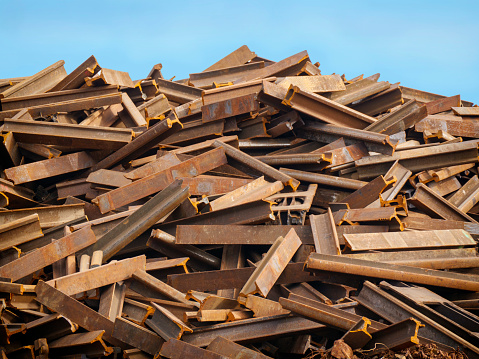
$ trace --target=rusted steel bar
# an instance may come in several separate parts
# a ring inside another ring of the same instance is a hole
[[[182,178],[183,182],[182,186],[184,187],[188,186],[190,195],[195,196],[200,195],[198,196],[204,195],[208,196],[215,195],[220,195],[234,191],[244,186],[248,185],[251,181],[250,179],[246,179],[227,177],[213,176],[202,175],[191,178],[187,177]]]
[[[95,57],[92,55],[74,70],[54,86],[47,92],[62,91],[72,89],[80,88],[85,82],[85,77],[90,77],[94,75],[101,69]]]
[[[395,111],[383,117],[379,120],[364,129],[368,131],[387,134],[388,135],[392,135],[398,132],[406,130],[420,121],[427,116],[427,110],[425,105],[420,105],[414,100],[410,100]]]
[[[479,225],[475,223],[451,220],[428,218],[424,221],[424,217],[418,217],[409,215],[408,217],[403,218],[404,227],[415,230],[424,230],[447,229],[463,229],[472,234],[479,234]]]
[[[197,88],[170,81],[163,79],[159,79],[156,81],[158,88],[159,92],[164,94],[169,100],[177,103],[182,104],[189,102],[201,97],[202,93],[202,90]]]
[[[162,218],[179,206],[188,196],[188,188],[181,188],[181,180],[176,180],[171,184],[126,218],[100,238],[96,243],[82,253],[92,254],[95,250],[101,250],[103,253],[103,261],[105,262]]]
[[[321,96],[302,91],[297,87],[291,86],[282,102],[285,105],[289,106],[293,109],[333,125],[344,126],[359,129],[364,129],[369,124],[374,122],[374,119],[361,113],[327,99]]]
[[[479,281],[467,275],[449,272],[445,272],[405,266],[344,257],[345,256],[334,256],[316,253],[312,253],[307,260],[305,267],[308,271],[323,270],[352,274],[360,274],[366,277],[370,277],[388,279],[442,287],[466,290],[475,291],[479,288]]]
[[[185,294],[181,293],[181,292],[149,274],[144,270],[138,270],[133,273],[133,279],[140,282],[150,288],[158,292],[167,297],[177,301],[184,304],[195,305],[195,303],[185,299]]]
[[[479,108],[477,107],[452,107],[452,109],[453,113],[459,116],[479,116]]]
[[[153,332],[128,320],[118,316],[115,320],[112,332],[113,337],[123,342],[139,349],[153,356],[157,355],[164,342],[164,340]]]
[[[98,312],[102,315],[110,319],[110,321],[114,322],[116,317],[122,315],[125,297],[127,286],[126,288],[126,284],[114,283],[104,288],[101,294],[100,299]]]
[[[168,284],[180,291],[196,290],[201,291],[210,291],[222,289],[238,288],[242,288],[255,270],[255,268],[239,268],[235,269],[218,270],[212,271],[170,275],[168,277]],[[287,284],[314,281],[319,280],[303,271],[304,263],[291,263],[287,265],[282,274],[278,279],[276,284]]]
[[[65,62],[61,60],[33,75],[27,78],[6,90],[1,93],[0,97],[7,98],[12,97],[25,96],[38,93],[42,93],[56,85],[60,81],[65,78],[67,74],[63,66]]]
[[[133,133],[131,129],[123,129],[85,126],[70,124],[65,124],[37,121],[15,120],[4,120],[4,131],[12,132],[17,142],[32,143],[38,143],[48,145],[64,146],[75,149],[99,149],[116,150],[130,142],[133,137]]]
[[[160,172],[172,166],[177,165],[182,162],[178,158],[174,153],[169,152],[163,156],[159,157],[154,160],[143,165],[143,166],[139,167],[134,170],[127,173],[124,173],[124,177],[133,180],[137,180],[146,177],[155,173]]]
[[[342,105],[348,105],[352,103],[373,95],[390,88],[390,83],[385,81],[377,82],[377,79],[374,80],[370,78],[366,78],[347,85],[345,91],[337,92],[331,94],[331,100],[332,100]]]
[[[137,200],[156,193],[164,189],[178,178],[185,177],[195,176],[213,169],[226,163],[225,151],[221,148],[210,151],[198,156],[192,158],[175,166],[173,166],[161,172],[149,176],[117,189],[111,191],[101,195],[91,201],[98,205],[102,213],[105,213]]]
[[[136,324],[143,326],[145,325],[145,321],[156,311],[152,306],[144,304],[140,302],[127,298],[125,298],[122,304],[122,309],[121,316],[125,317]]]
[[[158,118],[162,115],[170,111],[171,109],[168,100],[164,94],[159,94],[161,95],[156,96],[152,99],[138,106],[137,109],[146,120],[149,123],[150,120]],[[179,116],[178,111],[177,114]]]
[[[32,95],[15,97],[3,99],[1,101],[1,105],[2,111],[17,110],[28,108],[53,104],[98,96],[109,95],[118,93],[118,88],[115,86],[104,86],[106,87],[92,89],[88,88],[76,89],[51,92],[43,93]]]
[[[412,204],[426,213],[435,218],[442,218],[448,220],[452,220],[466,222],[478,223],[478,222],[445,199],[434,192],[425,185],[421,183],[418,183],[415,194],[409,200]]]
[[[123,110],[118,113],[120,119],[125,125],[127,127],[147,126],[147,122],[128,95],[129,94],[122,92],[122,104]]]
[[[313,93],[317,93],[332,92],[338,91],[342,93],[347,88],[339,75],[325,75],[323,76],[296,76],[286,77],[280,80],[278,79],[276,83],[279,86],[288,89],[292,85],[299,87],[301,90]]]
[[[451,135],[456,136],[479,138],[479,124],[476,120],[472,120],[462,121],[460,117],[456,116],[429,115],[421,121],[415,124],[415,131],[419,132],[432,131],[438,131],[440,130],[445,131]]]
[[[56,262],[61,259],[74,253],[92,244],[96,241],[96,237],[90,227],[86,227],[82,229],[57,240],[36,250],[31,252],[24,256],[0,267],[0,276],[10,278],[15,281]]]
[[[299,316],[304,317],[317,322],[326,324],[340,330],[347,331],[355,325],[362,317],[358,315],[317,301],[311,300],[306,301],[308,304],[289,298],[285,298],[281,297],[278,302],[285,308]],[[386,327],[383,323],[373,322],[369,328],[371,333]],[[314,302],[314,306],[310,305],[310,302]],[[297,296],[291,296],[295,298]]]
[[[459,229],[452,229],[450,230],[418,231],[410,232],[395,232],[381,233],[359,234],[344,234],[346,245],[354,251],[367,250],[381,250],[407,248],[414,248],[439,247],[462,246],[473,246],[477,242],[472,238],[470,234],[463,230]]]
[[[225,120],[221,119],[209,122],[204,124],[200,119],[189,121],[190,122],[185,123],[183,129],[173,134],[163,141],[162,140],[162,145],[187,145],[196,142],[217,137],[222,136],[225,129]]]
[[[130,184],[132,181],[124,176],[125,173],[123,172],[102,169],[97,171],[90,173],[86,181],[88,183],[107,187],[121,187]]]
[[[0,225],[0,251],[10,248],[43,236],[41,228],[38,214],[34,213],[25,217],[9,222],[6,224]]]
[[[119,163],[127,163],[140,156],[165,139],[182,128],[182,124],[173,116],[173,119],[167,118],[151,127],[146,131],[129,143],[96,164],[90,171],[95,171],[101,169],[108,169]]]
[[[326,254],[337,255],[341,254],[338,236],[333,216],[330,208],[329,207],[327,213],[320,215],[309,215],[315,248],[317,253],[322,253]]]
[[[259,110],[259,104],[256,100],[256,94],[251,94],[243,96],[225,100],[220,102],[205,105],[201,108],[202,114],[202,122],[205,123],[213,121],[243,114]]]
[[[217,88],[211,89],[206,90],[202,92],[202,105],[205,106],[213,104],[222,102],[228,100],[249,95],[258,94],[262,90],[264,82],[268,82],[276,80],[275,76],[270,78],[250,81],[229,86],[225,86]]]
[[[346,253],[342,255],[349,257],[381,262],[388,262],[400,264],[402,262],[421,260],[430,258],[430,260],[452,258],[468,258],[477,257],[474,248],[468,247],[466,248],[431,249],[425,249],[420,251],[414,250],[383,251],[372,252],[372,251],[360,253]]]
[[[95,162],[91,156],[86,152],[78,152],[56,158],[34,162],[32,163],[6,169],[5,172],[6,179],[13,181],[15,185],[34,181],[77,171],[84,169],[89,168],[95,164]]]
[[[461,100],[460,95],[455,95],[457,96],[453,96],[444,98],[429,102],[426,103],[426,106],[428,115],[433,115],[438,113],[447,111],[451,110],[452,107],[460,107],[461,105]]]
[[[450,203],[455,206],[462,211],[466,213],[478,202],[479,198],[479,180],[477,175],[475,175],[459,190],[449,199]]]
[[[193,73],[189,75],[189,84],[196,87],[206,89],[215,88],[214,84],[222,84],[231,83],[245,76],[249,72],[255,70],[264,68],[264,61],[258,61],[260,62],[255,62],[244,64],[227,67],[218,70],[204,71],[200,73]]]
[[[350,208],[365,208],[376,200],[378,200],[381,194],[388,188],[389,188],[396,182],[396,178],[391,178],[390,176],[387,180],[384,176],[379,176],[364,186],[354,192],[345,198],[341,200],[341,203],[347,203]]]
[[[477,148],[477,141],[472,140],[459,143],[445,144],[423,148],[399,151],[390,156],[381,155],[362,158],[356,161],[356,166],[360,179],[377,177],[387,172],[393,163],[398,160],[401,165],[413,172],[450,166],[476,162],[478,157]]]
[[[420,335],[426,338],[454,348],[459,347],[467,350],[476,357],[479,353],[479,348],[469,342],[460,336],[442,326],[427,316],[421,313],[392,295],[386,292],[370,282],[366,281],[357,298],[359,303],[380,316],[393,323],[412,317],[413,317],[426,326],[420,330]]]
[[[286,186],[291,186],[293,190],[296,190],[299,185],[299,181],[283,173],[245,153],[225,143],[216,140],[212,146],[216,148],[224,148],[226,155],[243,164],[255,170],[260,172],[269,177],[282,182]]]
[[[161,348],[159,353],[162,357],[172,359],[192,358],[215,359],[225,359],[230,358],[207,350],[203,349],[197,346],[172,338],[167,341]]]
[[[310,60],[307,51],[303,51],[298,53],[266,67],[255,71],[252,71],[240,79],[234,82],[235,84],[253,80],[263,78],[274,76],[280,76],[297,75],[306,62]]]
[[[237,66],[245,64],[254,58],[255,58],[256,54],[249,50],[248,46],[244,45],[234,51],[218,61],[203,71],[208,71],[221,70],[221,69],[233,66]]]
[[[180,340],[184,332],[185,333],[192,333],[193,329],[186,325],[183,321],[178,318],[172,313],[165,308],[157,304],[152,302],[151,305],[156,309],[151,319],[146,319],[146,325],[149,327],[165,340],[175,339]]]
[[[285,268],[288,263],[296,252],[301,244],[301,241],[294,230],[292,228],[285,237],[280,237],[275,241],[262,260],[260,265],[256,269],[240,291],[238,300],[244,302],[246,296],[250,294],[259,293],[265,298]]]
[[[60,355],[77,354],[79,351],[86,355],[97,356],[107,356],[113,353],[113,348],[107,346],[102,337],[105,332],[104,330],[97,330],[84,333],[70,334],[48,343],[49,355],[55,356]]]
[[[46,283],[54,287],[68,295],[72,295],[93,289],[99,288],[113,283],[123,281],[130,278],[135,271],[145,269],[146,261],[146,257],[143,255],[141,256],[129,258],[93,268],[83,272],[79,272],[75,273],[51,280]]]
[[[398,84],[393,84],[390,88],[377,94],[365,99],[361,101],[357,104],[351,105],[353,109],[362,113],[369,116],[374,116],[386,111],[399,105],[403,104],[402,92]]]
[[[266,164],[274,166],[287,165],[299,165],[308,164],[331,163],[332,159],[332,155],[328,153],[324,154],[287,154],[283,155],[281,154],[275,155],[255,156],[255,158]]]
[[[238,359],[242,357],[253,359],[267,359],[272,358],[263,354],[238,344],[232,341],[220,336],[218,336],[208,345],[206,349],[215,353],[226,356],[227,358],[234,359]]]
[[[62,152],[52,147],[49,147],[45,145],[37,144],[21,143],[17,143],[18,147],[23,150],[30,152],[43,158],[49,159],[52,158],[58,158],[61,154]]]
[[[85,78],[85,82],[87,86],[95,86],[114,85],[124,87],[131,88],[135,87],[127,71],[126,72],[104,68],[101,68],[100,72],[92,76]]]
[[[348,189],[357,190],[361,188],[369,182],[361,181],[347,178],[335,177],[335,176],[318,173],[315,173],[297,170],[285,168],[280,168],[279,170],[284,173],[299,180],[307,182],[320,184],[335,187]]]
[[[208,346],[213,340],[219,336],[237,342],[242,343],[268,340],[268,338],[274,338],[290,336],[295,334],[310,333],[318,333],[327,328],[322,324],[316,323],[309,320],[297,317],[285,315],[277,315],[277,316],[247,319],[204,327],[196,329],[194,333],[184,335],[182,340],[187,343],[202,347]]]
[[[280,236],[285,236],[293,227],[304,244],[313,245],[313,236],[310,226],[290,225],[259,226],[243,225],[186,225],[178,225],[176,228],[176,243],[179,244],[244,244],[273,244],[276,239]]]
[[[37,300],[45,306],[69,319],[88,331],[103,330],[105,331],[104,338],[113,345],[123,345],[120,341],[116,340],[112,337],[113,327],[114,323],[90,308],[73,298],[65,294],[42,281],[39,281],[35,289],[37,296]]]

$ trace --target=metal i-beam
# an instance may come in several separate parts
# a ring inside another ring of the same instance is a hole
[[[134,159],[136,159],[169,136],[178,131],[184,126],[177,120],[175,115],[173,113],[172,118],[167,118],[159,122],[124,146],[96,164],[90,171],[95,171],[101,169],[108,169],[119,163],[127,163]]]
[[[7,249],[43,236],[41,229],[39,218],[38,214],[35,213],[13,221],[6,224],[0,225],[0,251]]]
[[[133,133],[131,129],[86,126],[70,124],[64,124],[40,121],[12,120],[6,119],[4,122],[4,131],[12,132],[15,138],[18,142],[31,143],[36,143],[48,145],[65,146],[69,148],[86,149],[116,150],[132,141]]]
[[[243,114],[260,110],[259,109],[259,104],[256,100],[256,94],[250,94],[246,95],[229,99],[223,101],[202,106],[201,110],[202,112],[202,122],[205,123]]]
[[[371,261],[345,257],[343,256],[334,256],[316,253],[312,253],[306,262],[305,269],[309,271],[330,271],[356,275],[361,273],[361,276],[394,280],[420,284],[472,291],[479,291],[479,280],[471,276],[463,274],[418,268]]]
[[[243,45],[237,49],[204,70],[204,72],[209,71],[219,70],[225,68],[233,66],[243,65],[251,60],[256,57],[256,54],[249,49],[247,45]]]
[[[369,182],[360,181],[353,179],[339,177],[318,173],[309,172],[291,169],[285,168],[280,168],[279,170],[284,173],[299,180],[307,182],[320,184],[333,187],[349,189],[353,190],[357,190],[361,188]]]
[[[85,77],[90,77],[96,74],[101,69],[95,57],[92,55],[51,89],[47,92],[59,91],[80,88],[85,82]]]
[[[429,115],[421,121],[415,124],[415,131],[419,132],[432,131],[438,131],[440,130],[445,131],[451,135],[456,136],[479,138],[479,122],[473,119],[465,121],[461,120],[461,117],[455,116]]]
[[[193,73],[189,75],[189,83],[194,86],[198,88],[209,89],[214,88],[214,84],[222,84],[231,83],[245,76],[248,72],[263,68],[265,64],[264,61],[259,61],[245,64],[228,67],[223,68],[219,70],[204,71],[200,73]]]
[[[78,231],[68,235],[27,254],[26,255],[0,267],[0,276],[10,278],[14,281],[16,281],[32,273],[56,262],[61,259],[66,257],[92,244],[96,241],[96,237],[90,227],[86,227]]]
[[[343,81],[339,75],[326,75],[322,76],[296,76],[286,77],[281,80],[278,79],[276,83],[278,86],[282,87],[287,90],[291,85],[298,86],[301,90],[313,93],[320,93],[337,91],[341,92],[347,89],[346,88]]]
[[[283,99],[282,103],[298,111],[333,125],[342,126],[358,129],[363,129],[376,120],[364,114],[335,102],[319,95],[309,93],[301,90],[297,87],[291,86]]]
[[[221,148],[210,151],[185,161],[177,165],[134,182],[130,184],[103,194],[92,200],[92,202],[98,205],[102,213],[105,213],[140,199],[156,193],[164,189],[177,178],[186,177],[193,177],[213,169],[226,163],[225,151]]]
[[[208,350],[203,349],[197,346],[172,338],[167,341],[161,348],[160,353],[161,357],[172,359],[194,358],[211,359],[228,359],[229,357],[214,353]]]
[[[156,81],[159,92],[164,94],[169,100],[181,104],[196,100],[196,99],[201,97],[202,93],[202,90],[194,87],[185,85],[171,81],[163,79],[159,79]]]
[[[39,161],[15,167],[9,168],[5,170],[5,175],[7,179],[13,181],[15,185],[39,180],[77,171],[88,168],[94,165],[95,162],[91,156],[86,152],[78,152],[56,158]]]

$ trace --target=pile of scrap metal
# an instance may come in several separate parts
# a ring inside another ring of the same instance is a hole
[[[424,348],[442,353],[461,353],[469,358],[479,358],[479,258],[476,251],[479,228],[479,185],[478,172],[479,108],[457,96],[445,97],[378,80],[380,74],[347,80],[344,75],[323,75],[305,51],[277,62],[263,59],[243,46],[203,71],[177,81],[164,79],[158,63],[144,80],[132,81],[128,73],[101,68],[93,56],[67,75],[62,60],[32,76],[0,80],[1,167],[0,194],[0,358],[153,358],[208,358],[373,357],[384,351],[425,353]]]

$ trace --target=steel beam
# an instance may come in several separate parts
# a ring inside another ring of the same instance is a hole
[[[139,349],[153,356],[157,356],[158,352],[164,343],[164,340],[153,332],[126,319],[118,317],[115,320],[112,332],[113,337],[131,346]]]
[[[180,340],[184,333],[191,333],[194,331],[172,313],[165,308],[157,304],[152,302],[151,305],[156,309],[151,319],[147,319],[145,323],[149,327],[160,336],[167,341],[171,339],[175,339]]]
[[[95,57],[92,55],[85,61],[69,74],[53,87],[47,92],[49,92],[66,90],[80,88],[85,82],[85,77],[90,77],[96,74],[101,69]]]
[[[313,93],[317,93],[332,92],[338,91],[342,93],[346,88],[343,81],[339,75],[325,75],[323,76],[298,76],[286,77],[280,80],[277,80],[276,84],[281,87],[287,90],[291,85],[299,87],[301,90]]]
[[[167,341],[161,348],[159,353],[162,357],[170,359],[196,358],[209,359],[228,359],[228,357],[206,350],[194,345],[172,338]]]
[[[95,244],[87,249],[84,253],[91,254],[97,250],[103,251],[103,261],[105,262],[162,218],[172,211],[188,198],[188,188],[181,188],[181,181],[177,180],[156,195],[137,210],[124,219],[100,238]]]
[[[393,84],[390,88],[377,94],[365,99],[361,101],[357,104],[351,105],[352,109],[353,109],[362,113],[369,116],[374,116],[386,111],[399,105],[403,104],[402,92],[398,84]]]
[[[133,170],[122,175],[131,180],[137,180],[146,177],[155,173],[160,172],[175,165],[177,165],[181,162],[175,154],[171,152],[166,154]]]
[[[196,100],[196,99],[201,97],[202,93],[202,90],[197,88],[170,81],[163,79],[158,79],[156,82],[159,92],[164,94],[169,100],[181,104]]]
[[[477,291],[479,287],[479,280],[467,275],[455,273],[404,266],[345,257],[343,256],[334,256],[316,253],[312,253],[306,262],[305,269],[311,271],[323,270],[351,274],[361,274],[361,276],[402,281],[420,284],[472,291]]]
[[[32,76],[27,77],[22,81],[4,91],[0,95],[0,97],[5,98],[23,96],[44,92],[51,88],[63,79],[64,79],[67,74],[63,66],[65,62],[61,60],[44,69]]]
[[[244,45],[234,51],[218,61],[203,71],[209,71],[220,70],[228,67],[242,65],[248,62],[257,56],[254,52],[250,51],[247,45]]]
[[[477,162],[478,158],[477,145],[477,141],[467,141],[459,143],[445,144],[440,145],[408,150],[398,151],[391,156],[380,155],[376,156],[371,156],[359,159],[355,163],[360,179],[377,177],[386,173],[393,163],[398,160],[401,165],[413,172],[418,172],[423,170],[434,169],[456,165]]]
[[[259,110],[259,103],[256,99],[256,94],[250,94],[243,96],[229,99],[219,102],[213,103],[206,105],[202,106],[201,110],[202,114],[202,122],[205,123],[222,119],[229,117],[235,116],[252,112]]]
[[[341,253],[338,236],[335,225],[333,216],[330,208],[329,207],[327,213],[320,215],[309,215],[314,242],[316,252],[319,253],[335,255],[340,255]]]
[[[452,107],[452,109],[453,113],[459,116],[475,116],[475,117],[479,116],[479,108],[477,107]]]
[[[215,88],[215,85],[231,83],[243,77],[248,74],[248,72],[264,68],[265,64],[264,61],[259,61],[227,67],[220,69],[208,71],[204,71],[200,73],[193,73],[189,75],[189,84],[198,88],[208,89]]]
[[[126,291],[126,284],[114,283],[105,288],[102,292],[100,297],[99,306],[98,312],[102,315],[110,319],[110,321],[114,322],[116,317],[122,315]]]
[[[102,338],[102,337],[105,332],[104,330],[97,330],[84,333],[70,334],[56,340],[48,343],[49,355],[54,356],[60,355],[60,356],[76,354],[80,352],[85,355],[94,356],[107,356],[113,353],[113,348],[106,345]]]
[[[41,228],[38,214],[34,213],[25,217],[9,222],[6,224],[0,225],[0,251],[10,248],[43,236]]]
[[[6,277],[16,281],[32,273],[56,262],[61,259],[66,257],[92,244],[96,241],[96,237],[90,227],[86,227],[78,231],[68,235],[27,254],[26,255],[0,267],[0,276]]]
[[[228,177],[212,176],[205,175],[201,175],[196,177],[186,177],[182,178],[183,182],[182,186],[188,186],[190,195],[195,196],[200,196],[204,195],[208,196],[217,195],[222,195],[236,190],[251,183],[252,180],[248,179]]]
[[[385,81],[377,82],[377,79],[374,80],[370,78],[365,78],[346,85],[345,91],[337,92],[331,94],[331,100],[332,100],[342,105],[348,105],[354,102],[361,100],[365,98],[376,94],[390,88],[390,83]]]
[[[219,336],[208,345],[206,349],[213,352],[224,356],[231,359],[249,358],[252,359],[270,359],[271,357],[265,355],[260,352],[245,347],[223,337]]]
[[[460,107],[461,105],[461,100],[460,95],[456,95],[456,96],[447,97],[443,98],[433,101],[427,102],[426,105],[428,115],[433,115],[442,112],[448,111],[452,109],[452,107]]]
[[[9,168],[5,170],[5,175],[7,179],[13,181],[15,185],[39,180],[73,172],[89,168],[95,164],[94,159],[86,152],[78,152],[56,158],[39,161],[15,167]]]
[[[479,122],[473,119],[465,121],[461,120],[461,117],[455,116],[429,115],[421,121],[415,124],[415,131],[419,132],[432,131],[438,131],[440,130],[445,131],[451,135],[456,136],[479,138]]]
[[[361,188],[369,182],[360,181],[353,179],[337,177],[330,175],[323,174],[297,170],[285,168],[280,168],[279,170],[284,173],[290,176],[302,181],[324,185],[333,187],[357,190]]]
[[[101,71],[94,76],[86,77],[85,82],[87,86],[96,86],[113,85],[130,88],[134,88],[135,86],[128,73],[126,72],[104,68],[101,68]]]
[[[178,178],[185,177],[193,177],[213,169],[226,163],[225,151],[221,148],[210,151],[198,156],[192,158],[175,166],[173,166],[161,172],[156,173],[127,185],[101,195],[91,201],[99,206],[101,212],[105,213],[140,199],[156,193],[164,189]]]
[[[414,196],[409,199],[409,202],[429,215],[435,218],[442,218],[442,219],[476,223],[477,224],[478,222],[455,206],[450,202],[437,194],[424,184],[418,183]]]
[[[129,143],[133,137],[133,131],[130,129],[125,129],[101,127],[97,127],[37,121],[15,120],[10,120],[6,119],[4,122],[4,130],[12,133],[17,141],[27,143],[36,143],[48,145],[64,146],[75,149],[91,149],[116,150]]]
[[[173,119],[167,118],[159,122],[127,144],[104,159],[98,162],[90,171],[95,171],[101,169],[108,169],[119,163],[127,163],[134,159],[136,159],[169,136],[178,131],[184,126],[175,118]]]
[[[269,177],[282,182],[286,186],[291,186],[293,190],[296,190],[300,183],[295,179],[254,158],[239,150],[225,143],[215,140],[212,146],[216,148],[224,148],[226,155],[248,167],[260,172]]]

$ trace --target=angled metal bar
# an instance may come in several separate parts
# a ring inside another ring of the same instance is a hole
[[[347,89],[343,81],[339,75],[325,75],[323,76],[296,76],[286,77],[280,80],[278,79],[276,83],[279,86],[288,89],[292,85],[299,87],[301,90],[313,93],[319,93],[339,91],[342,92]]]
[[[164,94],[169,100],[181,104],[196,100],[196,99],[201,97],[202,93],[202,90],[194,87],[185,85],[175,82],[163,79],[158,79],[156,82],[159,92]]]
[[[159,353],[162,357],[170,359],[195,358],[212,359],[227,359],[228,357],[206,350],[194,345],[172,338],[167,341],[161,348]]]
[[[229,358],[236,358],[238,359],[242,357],[246,358],[255,359],[268,359],[272,358],[261,353],[245,347],[223,337],[219,336],[208,345],[206,349],[213,352],[218,354],[223,355]]]
[[[426,105],[428,115],[433,115],[442,112],[448,111],[452,109],[452,107],[460,107],[461,105],[461,100],[460,95],[455,95],[457,96],[454,96],[438,99],[434,101],[427,102]]]
[[[259,69],[264,68],[265,64],[263,60],[258,62],[255,62],[231,66],[220,69],[200,72],[201,73],[193,73],[189,75],[189,84],[196,87],[206,89],[214,88],[214,83],[218,84],[222,84],[231,83],[245,76],[248,72]]]
[[[315,248],[317,253],[321,253],[335,255],[340,255],[341,253],[339,242],[338,235],[336,231],[336,227],[332,213],[330,208],[328,208],[328,212],[324,214],[320,215],[311,215],[309,216],[311,224],[312,233],[313,235]]]
[[[0,251],[13,247],[43,236],[41,228],[38,214],[34,213],[25,217],[12,221],[6,224],[0,225]]]
[[[354,102],[376,94],[382,91],[386,90],[390,88],[390,83],[385,81],[377,82],[377,79],[375,80],[369,78],[365,78],[347,85],[345,91],[335,93],[331,94],[331,100],[343,105],[348,105]]]
[[[237,97],[214,103],[202,106],[201,110],[202,114],[202,122],[205,123],[243,114],[260,110],[259,109],[259,103],[256,99],[256,94],[248,94],[248,95]]]
[[[131,346],[139,349],[151,355],[156,356],[165,341],[155,333],[145,328],[127,320],[121,317],[117,317],[115,320],[112,332],[113,337]]]
[[[192,333],[193,329],[188,326],[167,309],[155,303],[151,302],[151,305],[156,309],[151,319],[147,319],[145,323],[149,327],[166,341],[170,339],[176,339],[180,340],[184,332],[185,333]]]
[[[285,168],[280,168],[279,170],[284,173],[299,180],[307,182],[320,184],[335,187],[348,189],[357,190],[361,188],[369,182],[360,181],[353,179],[337,177],[335,176],[318,173],[297,170]]]
[[[247,45],[243,45],[237,49],[204,70],[205,72],[208,71],[220,70],[221,69],[233,66],[236,66],[244,64],[256,57],[256,55],[254,52],[250,51]]]
[[[47,92],[49,92],[66,90],[80,88],[85,82],[85,77],[90,77],[94,75],[101,69],[95,57],[92,55],[74,70],[53,87]]]
[[[390,88],[370,97],[363,100],[356,104],[351,105],[351,108],[369,116],[374,116],[386,111],[399,105],[403,104],[404,101],[402,97],[402,93],[398,83],[396,84],[392,84]]]

